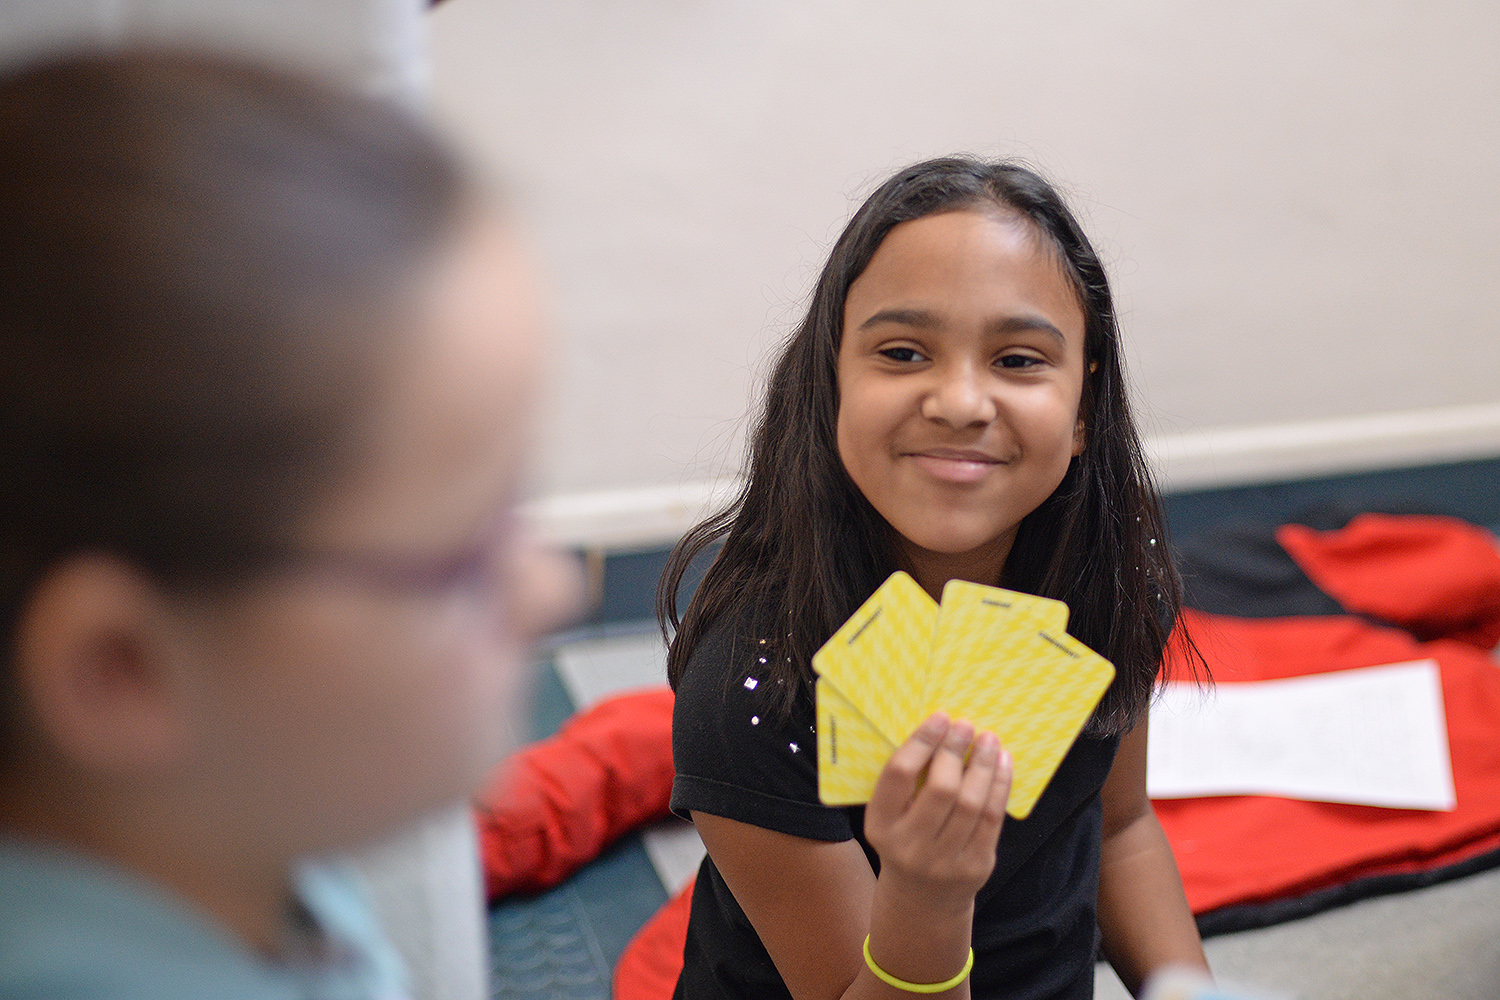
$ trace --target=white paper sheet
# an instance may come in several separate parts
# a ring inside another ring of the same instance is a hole
[[[1148,751],[1148,793],[1154,798],[1255,794],[1400,808],[1452,810],[1455,800],[1440,680],[1436,662],[1426,660],[1274,681],[1216,684],[1207,694],[1191,684],[1170,684],[1151,712]]]

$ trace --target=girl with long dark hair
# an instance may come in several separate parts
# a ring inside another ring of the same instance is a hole
[[[1099,258],[1055,189],[1023,165],[949,157],[904,168],[872,194],[845,228],[816,284],[809,309],[774,368],[751,445],[746,485],[732,504],[688,533],[673,554],[658,601],[664,627],[673,630],[668,673],[676,692],[674,810],[692,817],[709,851],[696,884],[679,995],[823,998],[938,992],[945,996],[1091,997],[1098,945],[1132,990],[1163,964],[1206,965],[1169,848],[1145,795],[1146,715],[1156,673],[1178,611],[1181,589],[1166,550],[1163,520],[1128,406],[1115,310]],[[1011,765],[993,735],[936,714],[891,757],[867,807],[832,808],[819,803],[811,655],[892,571],[906,570],[936,599],[951,578],[998,585],[1066,602],[1071,633],[1113,662],[1118,675],[1031,816],[1004,821]],[[680,618],[675,596],[691,563],[715,545],[722,546]]]

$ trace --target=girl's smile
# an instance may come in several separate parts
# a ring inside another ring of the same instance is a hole
[[[956,483],[972,483],[980,481],[996,466],[1003,464],[999,459],[975,450],[934,447],[911,453],[912,457],[920,467],[935,478]]]
[[[838,361],[839,403],[837,441],[841,460],[857,487],[900,536],[904,555],[925,585],[941,587],[940,566],[996,583],[1020,522],[1055,490],[1085,442],[1080,412],[1085,364],[1084,317],[1076,292],[1041,237],[1026,222],[987,209],[945,212],[893,227],[847,295]]]

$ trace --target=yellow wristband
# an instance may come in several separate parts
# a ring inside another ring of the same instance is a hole
[[[873,959],[870,948],[870,938],[868,933],[863,944],[863,953],[866,964],[875,975],[884,982],[893,987],[906,992],[925,994],[944,992],[957,986],[965,980],[971,972],[974,961],[974,950],[969,948],[967,960],[961,970],[953,977],[943,982],[931,984],[915,984],[900,979],[883,970]]]

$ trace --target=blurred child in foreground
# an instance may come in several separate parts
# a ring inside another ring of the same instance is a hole
[[[0,997],[391,997],[403,994],[401,975],[355,884],[328,858],[465,797],[506,750],[526,641],[555,624],[573,601],[571,576],[519,534],[508,512],[524,459],[522,438],[539,364],[540,309],[519,243],[424,130],[393,109],[298,77],[212,58],[142,53],[51,59],[0,81],[0,649]]]

